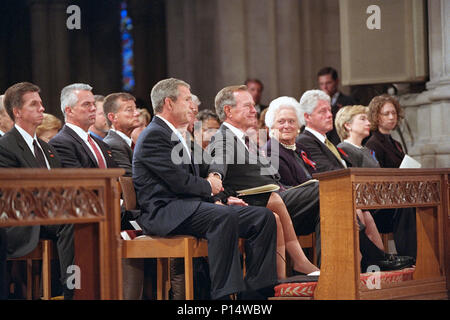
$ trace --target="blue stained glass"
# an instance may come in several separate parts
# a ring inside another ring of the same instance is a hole
[[[122,1],[121,6],[121,20],[120,27],[121,25],[122,64],[122,78],[123,90],[128,91],[133,91],[135,83],[133,69],[134,71],[133,60],[133,39],[131,33],[132,28],[133,28],[131,19],[128,15],[126,1]]]

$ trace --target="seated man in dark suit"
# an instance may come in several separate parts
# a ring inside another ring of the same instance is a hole
[[[327,139],[326,135],[333,127],[332,116],[330,102],[330,97],[321,90],[308,90],[301,96],[300,103],[301,115],[304,117],[306,125],[304,132],[298,136],[297,141],[301,147],[315,164],[316,172],[323,172],[347,168],[350,162],[345,160],[346,154],[337,148]],[[379,265],[383,270],[392,270],[411,265],[411,257],[405,257],[388,255],[377,247],[367,236],[364,230],[364,225],[360,223],[360,231],[359,235],[360,241],[360,249],[362,256],[362,263],[363,267],[375,264]]]
[[[73,84],[63,88],[61,92],[61,110],[65,117],[66,123],[58,134],[51,139],[49,143],[56,149],[61,159],[63,168],[110,168],[117,167],[110,148],[106,143],[92,136],[88,133],[89,127],[95,122],[96,116],[96,109],[94,97],[91,91],[92,87],[86,84]]]
[[[163,236],[180,234],[193,236],[207,239],[211,284],[211,298],[218,299],[239,292],[259,290],[273,286],[276,282],[275,248],[276,244],[275,219],[271,211],[265,208],[247,206],[238,199],[231,199],[232,203],[241,204],[226,206],[212,203],[211,196],[223,190],[221,180],[211,176],[206,179],[199,177],[199,168],[180,132],[176,129],[188,123],[191,101],[190,86],[183,81],[171,78],[160,81],[152,89],[151,94],[152,104],[156,115],[152,121],[144,130],[138,140],[133,157],[133,179],[142,213],[138,221],[145,234],[153,234]],[[246,278],[243,277],[238,246],[239,237],[246,238]]]
[[[107,96],[104,101],[103,108],[110,129],[103,141],[108,144],[111,148],[115,162],[121,168],[125,169],[125,176],[132,176],[132,163],[134,144],[131,138],[132,131],[139,126],[139,110],[136,108],[135,99],[131,94],[125,93],[114,93]]]
[[[325,67],[318,71],[317,77],[318,79],[319,88],[327,94],[328,94],[331,100],[331,110],[333,118],[333,124],[335,119],[336,115],[340,108],[350,105],[355,105],[353,98],[344,94],[338,90],[339,84],[339,80],[337,71],[331,67]],[[335,145],[340,144],[340,139],[334,127],[332,130],[327,133],[328,139]]]
[[[223,123],[216,134],[212,138],[208,149],[212,157],[209,172],[218,174],[223,181],[225,193],[234,195],[239,190],[271,184],[279,185],[279,176],[277,172],[278,166],[274,163],[269,164],[269,159],[257,153],[257,148],[248,135],[256,122],[256,112],[253,99],[245,86],[231,86],[222,89],[216,96],[215,102],[217,115]],[[317,231],[317,248],[319,248],[319,207],[318,184],[312,183],[308,185],[288,190],[281,189],[279,194],[270,192],[248,199],[249,204],[267,206],[279,216],[283,231],[286,250],[294,264],[294,271],[307,274],[317,271],[316,267],[304,256],[296,235],[306,235]],[[280,255],[285,254],[278,249]],[[274,203],[278,203],[275,208]],[[280,272],[279,277],[283,277]]]
[[[22,82],[14,85],[6,90],[4,101],[5,108],[11,118],[15,123],[14,127],[0,139],[0,167],[11,168],[44,168],[49,169],[61,167],[60,159],[54,148],[36,136],[36,128],[42,123],[44,108],[39,93],[41,89],[32,83]],[[69,290],[65,284],[67,277],[67,267],[74,264],[73,231],[73,225],[54,225],[50,226],[7,227],[8,257],[12,258],[25,256],[36,248],[40,238],[53,239],[57,244],[65,300],[73,297],[73,290]]]

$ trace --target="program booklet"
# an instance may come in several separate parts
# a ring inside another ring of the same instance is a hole
[[[310,179],[299,185],[295,186],[292,187],[287,189],[288,190],[297,188],[302,187],[308,185],[312,183],[319,182],[319,180],[315,179]]]
[[[399,168],[421,168],[421,163],[420,163],[411,157],[406,154],[405,155]]]
[[[280,188],[278,185],[274,184],[268,184],[266,185],[260,186],[252,188],[240,190],[236,191],[238,195],[238,197],[243,196],[254,195],[263,193],[274,192],[279,190]]]

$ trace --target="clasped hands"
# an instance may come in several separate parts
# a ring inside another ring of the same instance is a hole
[[[225,190],[223,188],[221,179],[216,174],[212,173],[210,173],[206,179],[210,184],[211,186],[212,191],[212,195],[215,195]],[[230,205],[248,206],[248,204],[241,199],[236,197],[231,196],[227,198],[227,204]],[[217,204],[223,205],[223,203],[219,201],[214,202]]]

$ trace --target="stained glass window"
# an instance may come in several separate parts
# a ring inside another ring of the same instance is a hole
[[[135,82],[133,70],[133,40],[131,32],[133,27],[131,18],[128,16],[127,7],[126,1],[121,1],[121,29],[122,51],[122,84],[123,90],[128,91],[132,91],[134,88]]]

